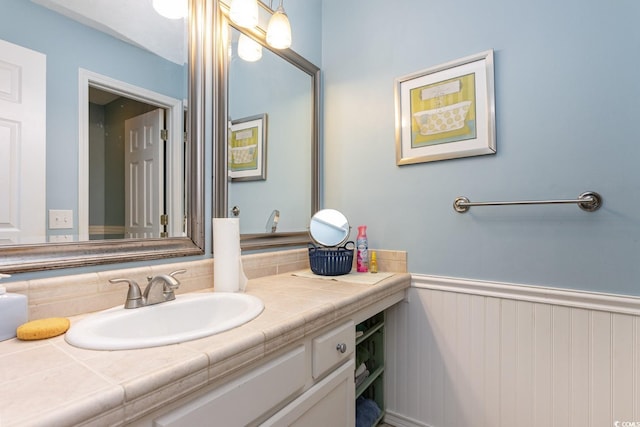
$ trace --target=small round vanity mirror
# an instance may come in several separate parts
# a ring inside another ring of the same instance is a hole
[[[324,209],[315,213],[311,219],[310,224],[310,234],[313,240],[317,243],[324,246],[337,246],[342,244],[348,239],[350,232],[350,227],[347,219],[343,213],[333,209]]]

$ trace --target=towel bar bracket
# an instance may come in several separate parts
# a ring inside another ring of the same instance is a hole
[[[585,211],[590,212],[596,211],[601,207],[602,203],[602,199],[600,195],[595,192],[590,191],[580,194],[579,199],[584,200],[577,205]]]
[[[495,202],[470,202],[468,198],[462,196],[455,199],[453,205],[454,210],[459,213],[464,213],[468,211],[471,206],[492,206],[515,205],[549,204],[576,204],[583,210],[589,212],[593,212],[599,209],[602,204],[602,197],[596,192],[589,191],[583,193],[578,196],[578,199],[562,200],[519,201]]]

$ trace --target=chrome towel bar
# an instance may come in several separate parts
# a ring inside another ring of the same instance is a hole
[[[468,198],[464,197],[458,197],[454,200],[453,207],[456,212],[461,213],[467,212],[471,206],[491,206],[514,205],[552,204],[577,204],[583,211],[592,212],[598,210],[602,204],[602,198],[597,192],[588,191],[579,195],[577,199],[561,200],[520,201],[476,202],[470,202]]]

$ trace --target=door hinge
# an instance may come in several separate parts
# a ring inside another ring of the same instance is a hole
[[[183,135],[183,142],[186,143],[188,142],[188,132],[184,132]]]
[[[162,129],[160,132],[160,136],[163,141],[167,141],[168,139],[168,131],[166,129]]]
[[[167,238],[168,236],[167,228],[169,217],[168,219],[168,214],[162,214],[160,217],[160,223],[163,228],[163,231],[161,231],[160,236],[162,238]]]

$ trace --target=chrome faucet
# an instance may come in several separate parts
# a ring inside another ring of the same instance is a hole
[[[178,274],[185,273],[186,269],[181,269],[168,274],[162,274],[147,277],[148,282],[143,294],[137,282],[131,279],[118,278],[109,280],[110,283],[128,283],[129,288],[124,306],[125,309],[132,309],[165,302],[170,301],[175,299],[174,290],[178,288],[180,283],[174,276]]]

